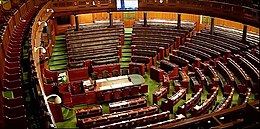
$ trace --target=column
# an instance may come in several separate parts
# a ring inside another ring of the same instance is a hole
[[[242,42],[246,42],[247,32],[247,25],[244,24],[243,27],[243,33],[242,38]]]
[[[215,30],[214,25],[214,17],[211,17],[211,21],[210,34],[212,34],[213,35]]]
[[[180,29],[181,27],[181,14],[179,12],[177,15],[177,28]]]
[[[113,23],[112,12],[109,12],[109,19],[110,27],[113,27]]]
[[[79,30],[79,26],[78,15],[74,15],[75,17],[76,29],[77,32]]]
[[[147,12],[144,12],[144,27],[147,27]]]

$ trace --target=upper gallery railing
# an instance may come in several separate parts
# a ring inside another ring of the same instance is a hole
[[[244,6],[236,4],[222,2],[209,0],[138,0],[138,11],[156,11],[173,12],[186,13],[211,16],[217,17],[238,22],[245,24],[251,25],[252,26],[259,27],[259,10],[257,9]],[[78,14],[83,13],[100,12],[104,12],[117,11],[116,6],[116,0],[61,0],[63,1],[56,0],[52,0],[52,7],[54,10],[56,15],[60,14],[61,15]]]

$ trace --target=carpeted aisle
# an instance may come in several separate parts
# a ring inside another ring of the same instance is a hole
[[[67,49],[66,46],[65,35],[58,35],[60,36],[56,36],[56,41],[54,46],[52,55],[50,61],[49,59],[49,64],[50,70],[52,70],[60,72],[65,72],[67,67],[68,59]]]

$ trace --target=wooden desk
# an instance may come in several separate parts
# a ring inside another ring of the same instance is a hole
[[[167,87],[162,87],[164,86],[160,87],[157,91],[156,89],[155,93],[153,93],[153,103],[155,103],[158,104],[156,103],[160,100],[158,99],[165,98],[166,98],[168,93],[170,92],[167,90]]]

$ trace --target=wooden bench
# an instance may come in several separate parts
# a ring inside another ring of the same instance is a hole
[[[97,129],[108,128],[123,128],[123,127],[127,128],[140,126],[145,125],[152,123],[163,121],[169,120],[170,112],[168,111],[164,112],[163,112],[156,114],[151,115],[138,118],[136,118],[128,120],[123,121],[110,124],[106,125],[104,125],[97,127]]]
[[[146,50],[141,50],[135,49],[132,51],[132,55],[145,56],[152,57],[153,62],[152,62],[154,66],[156,64],[157,58],[157,52],[156,51]]]
[[[103,114],[102,116],[90,117],[91,118],[78,119],[77,124],[77,126],[81,128],[85,128],[96,127],[102,125],[113,123],[121,121],[135,118],[140,117],[151,115],[159,112],[159,107],[155,105],[154,105],[152,106],[151,106],[129,110],[120,112],[116,112],[111,114]]]
[[[217,62],[217,66],[216,68],[223,77],[224,77],[226,84],[225,83],[223,88],[224,90],[224,94],[229,94],[234,86],[235,86],[235,79],[233,75],[229,69],[223,64],[219,61]]]
[[[165,101],[162,101],[161,108],[164,112],[165,111],[167,110],[171,112],[172,114],[173,112],[173,106],[177,104],[181,99],[186,99],[186,88],[182,88],[184,89],[181,89],[172,96],[168,97],[167,96],[167,101],[163,102]]]
[[[155,66],[151,66],[150,71],[150,78],[157,81],[158,82],[163,82],[164,78],[163,76],[164,74],[164,70],[160,69],[160,68]]]
[[[231,106],[232,102],[233,96],[235,89],[236,88],[232,88],[231,92],[229,94],[226,98],[226,99],[222,105],[217,109],[215,109],[217,110],[213,112],[217,112],[227,108],[230,108],[232,105]]]
[[[159,89],[155,91],[152,96],[153,98],[153,103],[157,104],[158,101],[162,98],[167,98],[167,93],[168,95],[169,91],[167,87],[161,86],[163,87],[157,88]]]
[[[145,64],[143,63],[138,63],[130,62],[129,65],[129,73],[132,74],[139,74],[143,76],[145,73]]]
[[[141,97],[139,98],[129,99],[121,101],[120,101],[109,103],[109,111],[110,113],[122,111],[127,110],[138,108],[145,107],[147,106],[147,99],[145,97]]]
[[[200,102],[203,89],[201,88],[196,92],[195,92],[196,94],[191,97],[188,101],[185,101],[183,105],[178,107],[178,108],[177,112],[186,116],[187,113],[195,107],[193,106],[195,106]]]
[[[168,75],[169,79],[177,79],[179,75],[178,76],[179,71],[178,67],[179,69],[178,65],[175,64],[170,62],[167,60],[161,60],[160,63],[160,68],[164,70]]]
[[[169,61],[176,64],[181,67],[187,67],[189,65],[189,61],[181,57],[174,55],[170,55],[169,57]]]
[[[97,116],[102,115],[102,106],[100,105],[98,105],[96,106],[84,108],[79,109],[75,110],[76,118],[78,119],[82,119],[84,118]]]
[[[250,78],[240,66],[231,59],[229,57],[226,65],[227,67],[227,68],[231,70],[234,74],[235,72],[235,76],[239,79],[240,83],[236,82],[236,88],[238,89],[238,93],[242,94],[246,94],[247,91],[247,87],[248,89],[250,82],[249,84]]]
[[[205,114],[207,114],[212,107],[214,103],[217,98],[218,92],[219,87],[216,87],[214,92],[211,94],[210,98],[206,99],[202,104],[203,105],[198,106],[200,105],[196,105],[196,106],[192,108],[191,112],[190,112],[193,117],[199,116]]]
[[[146,67],[146,71],[150,71],[150,67],[152,66],[152,57],[142,56],[133,55],[132,57],[131,55],[131,62],[140,63],[144,63]]]

